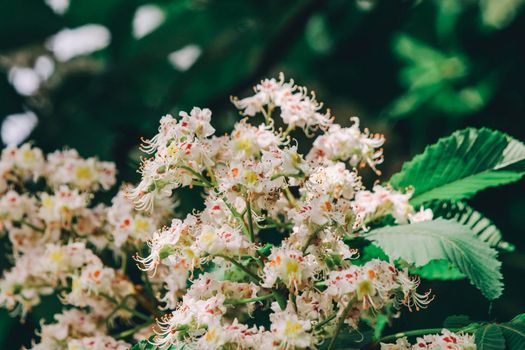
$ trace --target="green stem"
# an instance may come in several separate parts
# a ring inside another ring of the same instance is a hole
[[[129,298],[133,297],[135,296],[131,294],[127,294],[123,299],[107,317],[106,320],[106,325],[108,328],[109,330],[110,326],[110,320],[114,314],[115,314],[119,311],[118,310],[125,306],[125,304]]]
[[[179,168],[183,169],[190,172],[192,174],[198,178],[199,178],[202,183],[211,188],[213,187],[212,183],[207,179],[200,173],[196,171],[190,167],[186,166],[179,166]]]
[[[285,131],[283,133],[283,137],[286,137],[289,133],[295,129],[296,128],[291,125],[289,125]]]
[[[253,220],[251,206],[251,201],[247,199],[246,201],[247,203],[248,222],[248,229],[250,237],[251,242],[255,242],[255,237],[254,233]]]
[[[243,215],[240,214],[233,205],[229,203],[226,197],[222,197],[223,202],[224,202],[229,209],[232,214],[242,225],[242,229],[243,233],[251,237],[250,233],[245,221],[244,220]]]
[[[287,177],[300,178],[304,177],[304,173],[301,171],[297,172],[299,173],[280,173],[276,174],[271,177],[271,180],[273,180],[277,179],[281,177]]]
[[[215,187],[217,186],[217,182],[215,176],[211,167],[209,166],[207,166],[207,168],[208,176],[210,177],[213,187]]]
[[[274,106],[270,104],[267,111],[263,109],[262,112],[265,119],[265,123],[266,125],[270,125],[271,121],[271,117],[273,110]]]
[[[322,328],[324,326],[330,322],[334,319],[336,318],[337,314],[335,313],[326,318],[322,321],[318,323],[315,327],[316,330],[318,330]]]
[[[246,304],[246,303],[262,301],[274,297],[273,292],[272,294],[268,294],[258,297],[239,299],[226,299],[223,304],[229,305]]]
[[[216,254],[215,257],[220,257],[230,262],[236,266],[244,272],[253,279],[257,283],[261,282],[261,278],[244,266],[239,262],[238,262],[232,258],[221,254]]]
[[[325,227],[326,229],[326,224],[319,227],[313,232],[311,233],[302,249],[303,254],[304,254],[309,246],[312,242],[317,236],[319,232],[321,232]]]
[[[295,207],[297,206],[297,203],[295,198],[287,186],[286,188],[285,186],[284,191],[286,196],[291,205]]]
[[[315,282],[314,285],[317,288],[323,288],[327,286],[327,285],[326,281],[317,281],[319,282]]]
[[[24,219],[23,218],[20,222],[20,223],[25,225],[38,232],[43,233],[45,232],[45,229],[41,228],[38,227],[28,222]]]
[[[158,308],[158,303],[154,293],[152,285],[148,275],[147,273],[148,272],[144,273],[144,279],[146,290],[151,300],[156,311],[155,313],[157,312]]]
[[[379,342],[387,342],[395,340],[399,338],[406,337],[411,337],[429,334],[439,333],[443,330],[443,326],[439,328],[431,328],[414,330],[403,332],[401,332],[386,336],[380,339]],[[478,325],[470,325],[463,328],[446,328],[452,332],[460,332],[471,333],[480,326]]]
[[[120,303],[114,298],[104,293],[99,293],[98,295],[118,306],[118,308],[122,309],[129,312],[136,317],[146,321],[151,321],[151,317],[148,316],[136,310],[130,308],[124,305],[120,305]]]
[[[135,333],[139,330],[152,324],[153,324],[153,321],[150,320],[149,322],[142,324],[127,330],[121,332],[112,336],[116,339],[120,339],[125,338]]]
[[[128,252],[124,251],[121,257],[121,270],[122,274],[126,275],[127,261],[127,253]]]
[[[353,299],[348,302],[348,303],[342,313],[338,321],[335,332],[331,340],[327,349],[328,350],[334,349],[333,348],[335,344],[335,341],[337,337],[340,332],[345,320],[347,317],[352,307],[353,301]]]

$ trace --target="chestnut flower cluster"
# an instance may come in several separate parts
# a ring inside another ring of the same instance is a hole
[[[433,220],[432,210],[417,210],[410,205],[411,190],[399,191],[378,183],[367,191],[357,170],[366,166],[379,175],[377,166],[382,163],[383,136],[360,128],[359,118],[351,118],[351,126],[340,126],[312,93],[281,76],[277,79],[266,79],[256,86],[254,96],[231,99],[243,117],[228,135],[217,136],[211,122],[212,111],[196,107],[175,117],[166,114],[160,121],[159,133],[143,143],[142,149],[147,155],[140,166],[141,180],[136,186],[122,185],[110,203],[97,203],[95,193],[109,189],[116,183],[115,165],[92,158],[82,159],[74,149],[45,154],[30,144],[4,149],[0,159],[0,231],[10,242],[13,265],[0,279],[0,305],[24,318],[47,296],[56,294],[65,309],[51,324],[44,324],[32,349],[128,349],[132,340],[147,339],[158,348],[219,349],[260,349],[265,350],[333,348],[339,334],[390,322],[404,310],[415,311],[425,308],[433,298],[429,292],[419,292],[419,279],[394,262],[367,258],[357,243],[372,225],[385,220],[395,224]],[[203,209],[174,215],[175,193],[181,187],[203,196]],[[418,339],[417,348],[437,349],[446,339],[438,335]],[[313,138],[310,149],[303,154],[292,134],[300,131]],[[445,332],[444,336],[468,347],[472,338]],[[381,344],[384,349],[410,349],[409,343],[403,339],[394,344]],[[129,264],[132,254],[136,264]]]
[[[446,329],[442,329],[442,334],[430,334],[417,338],[415,344],[410,344],[406,337],[397,339],[395,344],[391,344],[381,343],[381,350],[439,350],[443,349],[458,350],[476,350],[476,345],[474,341],[474,336],[467,333],[453,333]]]
[[[135,313],[138,298],[136,287],[123,270],[108,265],[125,258],[126,251],[134,252],[145,243],[146,234],[166,222],[174,203],[170,200],[158,203],[159,211],[153,215],[146,215],[135,210],[133,202],[124,195],[127,191],[125,186],[118,192],[111,205],[95,204],[92,197],[96,191],[110,189],[116,182],[115,164],[92,158],[83,159],[75,150],[57,151],[45,156],[41,150],[28,143],[18,147],[10,147],[3,150],[0,159],[0,234],[9,240],[13,266],[4,272],[0,282],[0,305],[24,319],[31,310],[42,302],[42,297],[54,294],[70,309],[55,317],[56,323],[42,326],[39,343],[34,342],[34,349],[127,349],[129,344],[108,336],[108,325],[117,322],[130,322]],[[104,251],[114,257],[105,262],[102,258]]]
[[[424,308],[432,299],[431,294],[418,292],[419,280],[391,263],[375,259],[358,264],[355,260],[360,254],[350,243],[376,221],[390,216],[398,223],[432,220],[432,211],[417,212],[409,203],[411,191],[399,192],[387,186],[377,185],[370,191],[364,189],[356,167],[368,166],[374,170],[382,161],[383,136],[360,129],[358,118],[352,118],[352,126],[344,127],[334,123],[329,111],[324,112],[312,93],[281,76],[278,80],[268,78],[255,87],[255,95],[243,99],[233,98],[234,105],[247,117],[239,121],[229,135],[215,136],[209,109],[194,108],[190,113],[181,112],[178,119],[168,115],[161,119],[158,135],[144,142],[143,150],[151,155],[141,166],[142,181],[130,194],[139,208],[156,213],[156,203],[170,197],[179,187],[202,188],[204,195],[204,209],[190,214],[152,233],[147,243],[150,252],[135,257],[141,269],[167,282],[158,296],[168,311],[158,322],[152,342],[162,348],[177,345],[201,349],[311,349],[336,338],[343,327],[358,329],[363,322],[374,326],[380,317],[396,318],[403,307],[413,310]],[[289,134],[300,128],[309,136],[316,136],[311,149],[305,156],[299,152],[297,143]],[[254,309],[265,314],[266,326],[253,324]]]

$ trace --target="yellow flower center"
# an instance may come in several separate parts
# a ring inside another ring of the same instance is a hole
[[[43,199],[42,202],[43,207],[48,208],[49,208],[53,207],[54,203],[53,198],[49,197],[47,197]]]
[[[296,274],[299,270],[299,264],[294,260],[288,260],[286,263],[285,267],[288,274]]]
[[[23,159],[25,162],[29,162],[34,161],[36,157],[34,152],[30,150],[24,150],[22,155]]]
[[[247,153],[251,150],[252,146],[252,141],[249,139],[241,139],[236,142],[236,146],[237,150],[246,152]]]
[[[211,342],[215,341],[217,337],[217,333],[216,333],[215,329],[209,329],[205,336],[206,341]]]
[[[295,335],[299,333],[302,329],[302,327],[300,323],[289,320],[287,320],[284,329],[284,334],[287,336]]]
[[[76,175],[77,179],[82,180],[91,180],[92,178],[92,174],[91,169],[87,166],[80,166],[76,168]]]
[[[59,263],[62,261],[63,257],[63,253],[60,251],[52,251],[49,256],[50,260],[54,263]]]
[[[175,143],[172,143],[166,150],[166,154],[170,157],[174,157],[177,154],[178,148]]]
[[[247,183],[252,184],[256,182],[257,182],[258,178],[256,173],[254,171],[248,170],[244,172],[244,178]]]
[[[135,230],[138,231],[142,232],[149,231],[150,227],[149,223],[148,221],[143,219],[137,218],[135,221]]]
[[[201,235],[201,240],[206,243],[208,243],[214,240],[215,236],[213,233],[214,232],[210,230],[205,232]]]
[[[364,296],[368,295],[372,295],[374,291],[374,288],[372,282],[369,280],[364,280],[359,283],[357,290],[358,297],[359,299],[363,299]]]

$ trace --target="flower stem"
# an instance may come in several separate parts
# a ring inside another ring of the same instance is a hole
[[[319,227],[313,232],[311,233],[302,249],[303,254],[304,254],[314,239],[317,237],[318,233],[322,231],[326,226],[326,224]]]
[[[40,228],[28,222],[24,219],[23,219],[19,222],[38,232],[43,233],[45,230],[46,229]]]
[[[248,223],[248,232],[249,230],[250,239],[252,243],[255,242],[254,229],[253,224],[253,220],[251,206],[251,201],[248,199],[246,200],[247,204]]]
[[[296,207],[297,205],[296,199],[295,198],[288,187],[285,187],[284,190],[287,200],[289,201],[292,206]]]
[[[338,314],[334,313],[333,314],[329,316],[322,321],[318,323],[315,327],[316,330],[318,330],[322,328],[324,326],[330,322],[334,319],[335,319],[337,315]]]
[[[274,297],[273,293],[269,294],[268,294],[258,297],[239,299],[226,299],[223,304],[231,305],[244,304],[252,302],[256,302],[265,300]]]
[[[125,338],[131,335],[132,335],[141,329],[150,325],[154,322],[150,320],[149,322],[142,324],[127,330],[121,332],[113,336],[116,339],[120,339]]]
[[[337,337],[340,332],[345,320],[347,317],[352,307],[353,301],[353,299],[348,302],[339,319],[337,324],[336,329],[327,349],[328,350],[334,349],[333,348],[335,344],[335,341]]]
[[[247,226],[245,221],[243,215],[240,214],[233,205],[229,203],[226,197],[222,197],[223,202],[224,202],[229,209],[232,214],[242,225],[242,229],[243,233],[251,237],[251,235],[248,226]]]
[[[151,321],[151,317],[148,316],[136,310],[130,308],[120,303],[114,298],[104,293],[99,293],[98,295],[118,306],[118,308],[122,309],[143,320],[147,321]]]
[[[444,327],[438,328],[431,328],[414,330],[403,332],[401,332],[386,336],[380,339],[379,342],[386,342],[395,340],[399,338],[406,337],[410,337],[423,335],[436,333],[440,333]],[[460,332],[471,333],[479,327],[479,324],[474,324],[461,328],[446,328],[452,332]]]
[[[257,283],[261,282],[261,278],[244,266],[239,262],[232,258],[225,255],[220,254],[216,254],[215,257],[220,257],[230,262],[236,266],[244,272],[253,279]]]
[[[200,181],[208,187],[213,188],[213,186],[211,182],[205,177],[200,173],[196,171],[190,167],[186,166],[179,166],[179,168],[183,169],[189,172],[198,178],[199,178]]]

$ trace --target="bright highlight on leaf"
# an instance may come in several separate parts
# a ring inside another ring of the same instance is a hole
[[[427,147],[424,152],[405,164],[400,172],[392,176],[389,182],[396,189],[411,187],[415,188],[410,204],[417,206],[432,200],[458,200],[467,199],[485,188],[507,184],[521,179],[525,172],[525,145],[503,133],[484,128],[480,130],[469,128],[454,133],[448,137],[440,139],[437,143]]]
[[[497,299],[503,291],[502,276],[500,270],[501,263],[497,259],[497,252],[486,243],[477,239],[469,228],[456,222],[442,219],[437,219],[433,221],[396,226],[390,226],[373,230],[365,236],[384,250],[389,257],[395,260],[400,259],[418,266],[423,266],[431,261],[444,259],[454,264],[489,299]]]

